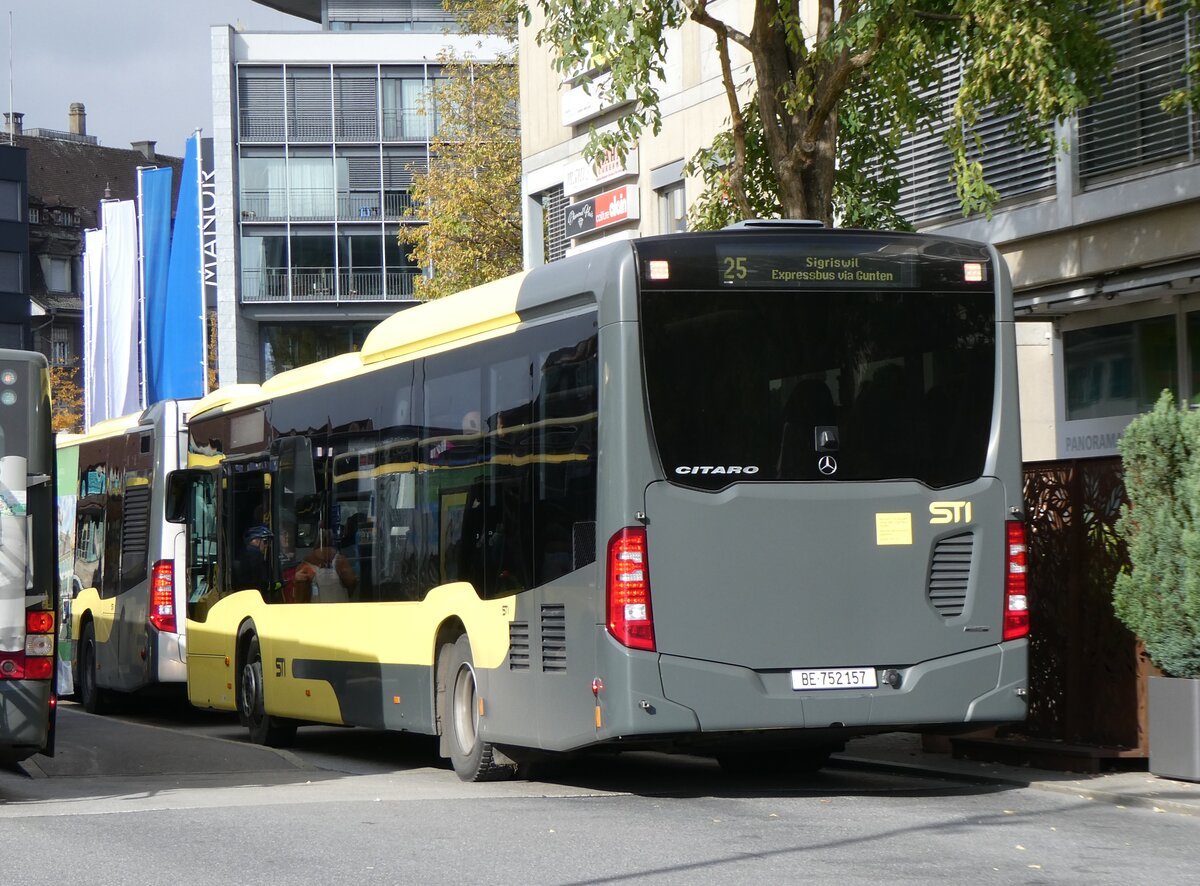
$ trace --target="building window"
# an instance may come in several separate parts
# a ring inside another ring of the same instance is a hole
[[[1134,415],[1151,410],[1164,388],[1179,393],[1175,317],[1166,316],[1063,332],[1066,403],[1067,421]]]
[[[284,142],[284,85],[282,67],[241,67],[238,72],[239,133],[241,142]]]
[[[334,70],[334,100],[336,137],[339,142],[378,142],[378,74],[376,68],[354,68],[342,67]]]
[[[287,128],[288,140],[292,142],[309,142],[328,143],[332,141],[332,97],[330,68],[324,67],[316,68],[288,67],[286,72]]]
[[[1198,51],[1188,35],[1195,32],[1194,13],[1187,12],[1183,0],[1167,0],[1161,16],[1144,13],[1140,8],[1128,7],[1110,15],[1101,30],[1117,50],[1117,64],[1101,97],[1081,112],[1079,120],[1079,172],[1085,184],[1090,179],[1153,164],[1196,159],[1197,118],[1194,110],[1187,109],[1175,115],[1162,111],[1161,102],[1168,94],[1187,86],[1186,67]]]
[[[21,183],[13,181],[0,180],[0,220],[13,221],[19,221],[23,220],[22,192]]]
[[[684,181],[679,181],[656,191],[659,207],[659,227],[660,233],[672,233],[687,231],[685,188]]]
[[[0,291],[12,293],[23,293],[22,278],[22,254],[13,252],[0,252]]]
[[[438,85],[443,78],[428,76],[418,69],[408,73],[403,71],[385,72],[381,82],[383,122],[383,140],[388,141],[425,141],[436,136],[440,130],[440,116],[437,104]]]
[[[321,324],[290,324],[263,324],[259,327],[264,381],[282,372],[345,353],[358,352],[375,323]]]
[[[72,261],[69,257],[49,256],[39,256],[47,292],[55,293],[69,293],[74,291],[72,284]]]
[[[55,326],[51,329],[49,360],[51,364],[57,366],[66,366],[70,364],[73,358],[72,335],[70,328]]]
[[[564,194],[563,187],[559,185],[542,193],[539,198],[543,211],[543,225],[544,261],[548,263],[564,258],[569,243],[566,230],[566,209],[568,202]]]

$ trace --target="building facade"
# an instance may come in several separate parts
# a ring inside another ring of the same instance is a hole
[[[506,45],[497,38],[448,33],[454,21],[434,0],[389,3],[361,0],[262,3],[321,26],[321,30],[286,33],[241,33],[229,27],[212,28],[214,110],[213,147],[218,383],[259,382],[290,368],[357,348],[376,322],[414,303],[414,279],[429,269],[416,267],[396,237],[400,226],[423,223],[410,194],[413,178],[427,169],[439,123],[436,102],[442,52],[489,61]]]
[[[23,113],[12,112],[5,114],[9,140],[27,159],[27,186],[24,191],[26,260],[24,267],[26,286],[21,306],[29,334],[25,345],[44,354],[52,366],[79,372],[83,350],[83,285],[82,262],[85,230],[98,227],[100,206],[105,199],[132,200],[137,194],[139,169],[169,167],[174,170],[172,201],[178,193],[182,159],[157,153],[155,141],[138,141],[126,149],[103,146],[87,132],[85,106],[75,102],[69,108],[66,129],[25,128]]]
[[[29,247],[27,153],[25,148],[3,143],[0,147],[0,348],[29,349],[31,340],[29,296]]]
[[[1184,68],[1198,50],[1196,14],[1181,0],[1168,0],[1162,18],[1120,11],[1103,25],[1118,51],[1117,67],[1106,92],[1081,115],[1064,123],[1057,135],[1068,147],[1055,158],[1014,145],[1000,116],[985,116],[980,125],[990,176],[1003,199],[991,218],[962,218],[941,139],[948,122],[906,142],[907,181],[900,211],[921,229],[993,242],[1008,259],[1018,296],[1024,459],[1030,461],[1113,455],[1120,432],[1136,414],[1149,409],[1166,386],[1185,402],[1200,403],[1200,129],[1195,110],[1169,116],[1160,109],[1161,98],[1186,83]],[[667,45],[666,80],[660,89],[663,123],[660,135],[643,137],[625,163],[589,164],[582,157],[590,128],[607,126],[622,114],[622,104],[600,105],[579,81],[554,72],[549,49],[535,42],[542,23],[537,11],[520,35],[526,264],[532,266],[611,239],[670,232],[686,225],[686,207],[698,194],[699,183],[682,176],[684,163],[728,124],[711,33],[690,23],[672,35]],[[754,4],[749,0],[717,0],[708,6],[716,17],[749,26]],[[948,60],[940,97],[948,109],[956,94],[956,65]],[[751,77],[745,57],[733,57],[737,79]]]

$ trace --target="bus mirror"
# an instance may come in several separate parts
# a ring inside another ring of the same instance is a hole
[[[168,474],[166,487],[165,520],[172,523],[186,523],[194,487],[207,472],[195,470],[178,470]]]

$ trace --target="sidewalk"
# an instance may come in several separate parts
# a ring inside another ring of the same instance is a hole
[[[892,733],[852,740],[834,760],[843,760],[859,766],[912,770],[987,783],[1015,785],[1068,794],[1114,805],[1152,809],[1156,811],[1200,816],[1200,784],[1158,777],[1146,772],[1115,772],[1092,775],[955,759],[948,754],[923,751],[920,735],[910,733]]]

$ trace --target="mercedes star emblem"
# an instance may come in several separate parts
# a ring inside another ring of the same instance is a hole
[[[835,457],[828,455],[823,455],[818,462],[818,468],[821,473],[825,475],[833,475],[839,469]]]

